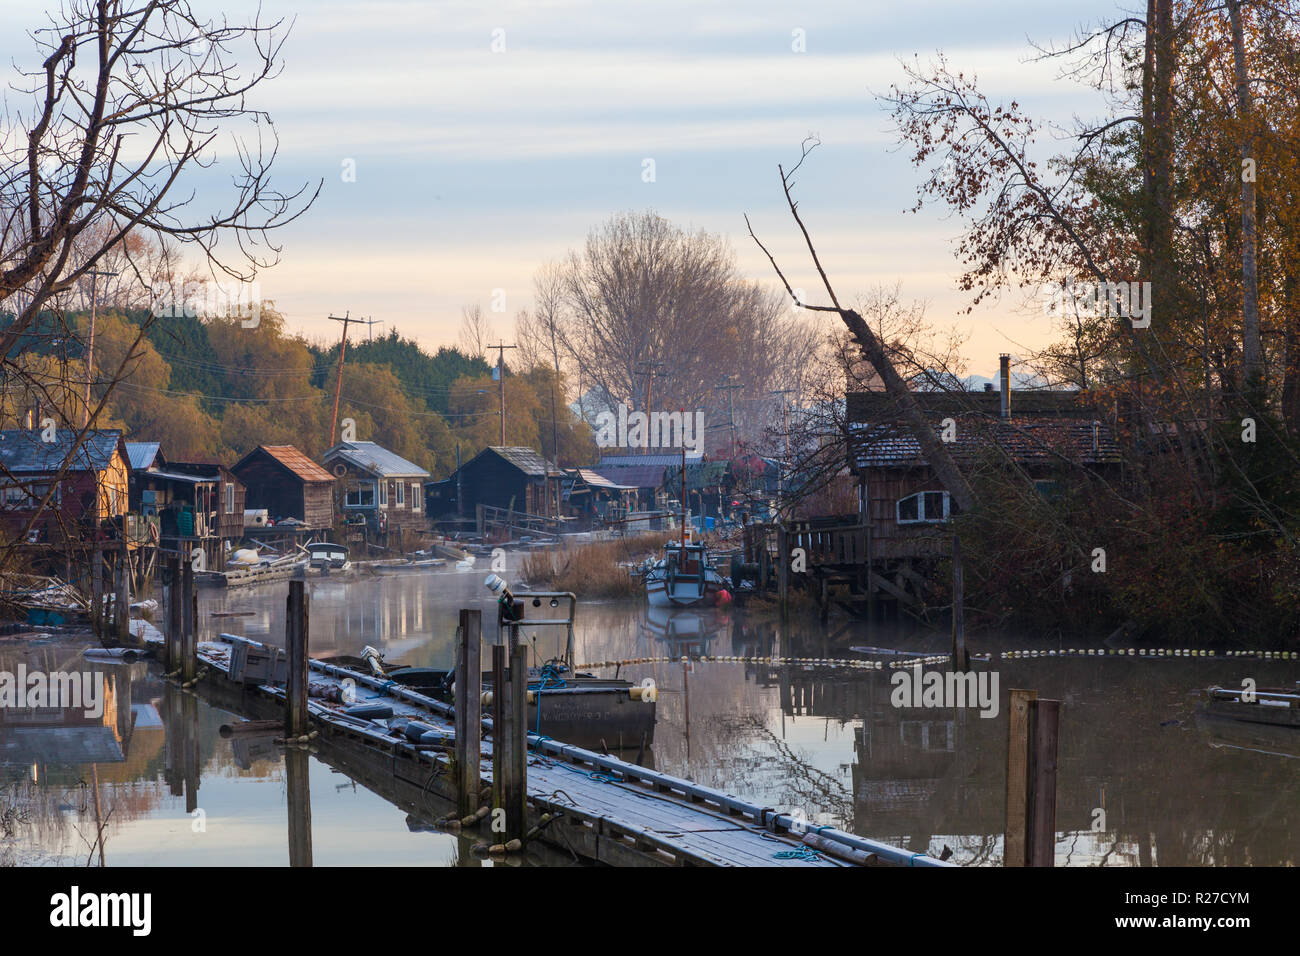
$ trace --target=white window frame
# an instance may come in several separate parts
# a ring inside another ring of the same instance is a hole
[[[411,510],[417,513],[422,510],[423,487],[417,482],[411,483]]]
[[[950,497],[948,492],[936,490],[926,490],[917,492],[899,499],[896,503],[896,522],[900,525],[931,524],[943,523],[949,520],[950,514]],[[925,506],[926,495],[937,494],[942,495],[942,516],[932,516],[927,513]],[[917,499],[917,518],[902,518],[902,504],[912,499]]]
[[[235,487],[233,482],[227,482],[224,487],[225,493],[225,514],[229,515],[235,513]]]
[[[386,479],[379,479],[377,482],[378,491],[377,502],[379,508],[384,509],[388,507],[388,483]]]
[[[396,505],[399,507],[405,507],[406,501],[406,482],[402,481],[398,481],[396,484]]]

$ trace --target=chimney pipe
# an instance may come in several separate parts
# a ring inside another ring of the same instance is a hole
[[[1000,417],[1007,420],[1010,416],[1010,357],[1008,353],[1001,353],[1000,358],[1000,391],[1001,395],[1000,408]]]

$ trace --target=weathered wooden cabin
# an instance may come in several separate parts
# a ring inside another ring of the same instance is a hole
[[[563,483],[563,498],[568,514],[576,519],[578,529],[586,529],[606,523],[614,524],[625,520],[630,510],[635,509],[639,490],[636,486],[620,484],[592,469],[575,468],[566,470],[566,477]]]
[[[425,530],[424,484],[430,476],[428,471],[374,442],[366,441],[351,441],[338,444],[325,453],[322,460],[338,482],[337,492],[341,498],[339,510],[349,518],[363,520],[372,535],[386,536],[390,531],[412,532]]]
[[[36,541],[53,542],[84,537],[87,527],[115,523],[129,512],[129,459],[121,430],[88,430],[81,445],[75,448],[77,433],[64,429],[56,431],[48,442],[40,429],[0,429],[0,520],[9,534],[20,533],[33,519],[31,537]],[[40,507],[53,483],[55,487],[45,508]]]
[[[545,515],[556,509],[564,473],[555,465],[530,448],[519,446],[490,446],[479,453],[444,481],[430,483],[426,486],[428,511],[434,518],[456,513],[472,518],[480,506],[531,515]]]
[[[230,469],[247,489],[245,508],[250,509],[265,509],[276,524],[286,524],[309,530],[331,529],[334,518],[334,476],[294,446],[288,445],[271,446],[259,445]]]

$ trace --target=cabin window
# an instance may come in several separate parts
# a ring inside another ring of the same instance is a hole
[[[1058,499],[1061,495],[1061,486],[1059,481],[1053,480],[1037,480],[1034,484],[1037,492],[1049,501]]]
[[[396,504],[400,507],[405,506],[406,490],[406,483],[398,481],[396,485]]]
[[[357,487],[346,492],[345,507],[362,508],[369,508],[374,506],[375,500],[375,491],[374,482],[359,482]]]
[[[412,512],[421,512],[421,501],[420,486],[416,483],[412,483],[411,488],[411,492]]]
[[[225,513],[229,515],[235,513],[235,488],[233,484],[228,482],[224,487],[225,495]]]
[[[937,491],[928,491],[914,494],[898,500],[896,507],[897,522],[901,524],[922,523],[941,523],[948,519],[950,511],[949,496],[947,492]]]
[[[388,504],[388,483],[384,480],[380,480],[378,483],[379,495],[379,506],[382,508],[386,508]]]

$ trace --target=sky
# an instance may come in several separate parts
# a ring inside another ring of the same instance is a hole
[[[1031,62],[1031,41],[1057,41],[1120,10],[1111,0],[846,2],[572,2],[412,2],[405,0],[261,0],[261,19],[291,21],[280,75],[257,89],[250,105],[270,112],[279,141],[274,180],[284,188],[323,181],[320,198],[302,218],[278,233],[282,261],[259,277],[260,293],[287,315],[289,327],[313,337],[338,335],[329,313],[370,317],[431,349],[456,342],[462,306],[481,304],[494,334],[511,342],[515,313],[529,306],[537,267],[580,246],[589,232],[617,212],[652,209],[678,225],[726,235],[744,276],[776,285],[770,266],[745,232],[745,213],[793,281],[818,303],[816,278],[781,196],[777,164],[797,162],[803,138],[815,133],[822,142],[798,177],[800,207],[842,301],[880,284],[900,284],[904,299],[924,301],[933,324],[961,329],[971,373],[996,374],[998,352],[1022,353],[1054,338],[1047,319],[1020,296],[1007,296],[966,316],[953,249],[962,224],[940,211],[908,212],[923,176],[898,147],[888,114],[875,97],[903,78],[900,60],[944,54],[952,67],[976,76],[993,101],[1017,100],[1031,115],[1065,127],[1104,108],[1093,91],[1058,77],[1056,65]],[[6,0],[0,8],[0,49],[6,69],[38,60],[25,31],[44,24],[47,1]],[[257,10],[246,0],[193,0],[196,11],[240,21]],[[228,140],[205,187],[218,197],[229,168]],[[10,90],[8,106],[25,101]]]

